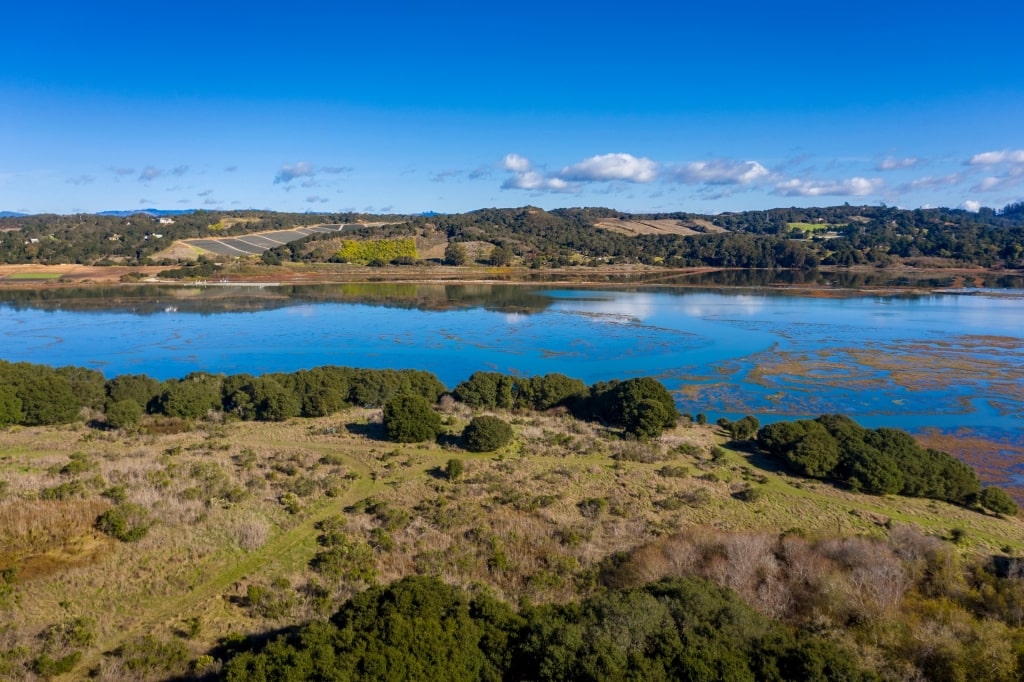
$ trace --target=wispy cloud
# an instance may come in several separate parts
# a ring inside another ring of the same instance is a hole
[[[314,168],[311,163],[304,161],[300,161],[294,164],[283,164],[274,180],[274,184],[288,183],[297,178],[312,176],[314,173]]]
[[[973,155],[965,164],[995,174],[987,176],[970,189],[976,192],[991,192],[1011,189],[1024,184],[1024,149],[1012,150],[1007,149],[1003,150],[985,152]]]
[[[139,173],[138,179],[143,182],[152,180],[163,174],[163,171],[153,166],[147,166]]]
[[[89,184],[95,181],[94,177],[90,175],[82,175],[71,178],[68,178],[65,182],[68,184],[78,185],[82,185]]]
[[[197,193],[198,198],[199,197],[204,197],[209,196],[213,194],[213,190],[211,189],[207,189]]]
[[[170,174],[174,176],[178,176],[179,177],[187,173],[189,169],[189,165],[181,165],[171,169]]]
[[[444,183],[446,180],[457,177],[461,174],[458,170],[451,169],[446,170],[435,173],[431,179],[434,183]]]
[[[299,178],[306,178],[300,185],[305,188],[318,187],[317,176],[321,174],[339,175],[351,172],[353,168],[346,166],[328,166],[318,167],[307,161],[300,161],[294,164],[283,164],[274,180],[274,184],[287,184]]]
[[[1016,150],[1005,149],[998,151],[993,151],[985,152],[973,155],[967,162],[968,165],[977,166],[992,166],[1004,164],[1024,164],[1024,149]]]
[[[610,153],[591,157],[571,166],[564,167],[559,174],[562,179],[570,181],[587,182],[620,181],[639,183],[646,183],[656,179],[658,164],[646,157],[639,158],[627,153]]]
[[[716,159],[714,160],[704,160],[673,166],[669,171],[670,177],[676,181],[685,184],[736,185],[746,185],[768,178],[771,172],[757,161],[737,161],[726,159]]]
[[[230,165],[226,167],[225,166],[224,171],[230,173],[236,172],[238,170],[238,166],[236,165]]]
[[[971,188],[971,191],[980,192],[990,192],[1006,190],[1024,184],[1024,167],[1013,170],[1001,176],[987,176]]]
[[[896,187],[896,191],[899,193],[956,185],[963,180],[963,176],[959,173],[954,173],[942,176],[926,176],[909,181]]]
[[[872,179],[861,177],[854,177],[849,179],[827,180],[814,180],[792,179],[783,181],[776,184],[775,193],[784,196],[802,196],[807,197],[830,196],[868,196],[876,193],[884,187],[884,181],[877,179]]]
[[[310,204],[321,203],[325,203],[329,200],[327,198],[316,195],[306,196],[305,202]]]
[[[878,163],[874,170],[881,171],[888,171],[913,168],[921,163],[921,159],[914,157],[909,157],[899,158],[888,156]]]

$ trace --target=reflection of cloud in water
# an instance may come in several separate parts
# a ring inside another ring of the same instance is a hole
[[[681,307],[682,312],[692,317],[701,318],[718,317],[722,315],[754,315],[762,312],[765,308],[765,297],[740,294],[719,298],[713,301],[709,300],[703,303],[691,303]]]
[[[316,316],[316,305],[300,305],[287,308],[285,312],[286,315],[310,318]]]
[[[587,314],[600,321],[627,324],[647,319],[655,314],[659,306],[659,298],[650,294],[637,293],[624,297],[612,297],[602,300],[591,299],[566,301],[562,304],[564,311]]]
[[[519,324],[529,319],[529,315],[522,313],[514,312],[509,313],[504,313],[503,316],[504,321],[509,324]]]

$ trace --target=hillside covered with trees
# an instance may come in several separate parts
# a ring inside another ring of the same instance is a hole
[[[198,211],[173,217],[174,224],[162,224],[153,216],[44,215],[0,218],[0,257],[6,263],[147,265],[164,261],[158,254],[175,240],[232,236],[326,223],[387,222],[382,226],[347,229],[344,243],[338,236],[319,234],[266,251],[263,260],[268,263],[346,261],[353,257],[364,263],[370,252],[353,246],[352,241],[414,238],[423,245],[439,245],[446,255],[433,260],[457,266],[468,261],[466,246],[472,246],[477,260],[498,265],[518,264],[533,267],[634,263],[679,267],[810,269],[820,266],[887,265],[901,264],[1009,269],[1024,268],[1024,203],[996,209],[983,208],[976,212],[942,208],[907,210],[884,206],[839,206],[819,208],[788,208],[707,215],[684,213],[636,215],[600,208],[571,208],[546,211],[536,208],[484,209],[463,214],[419,216],[388,216],[267,213],[251,211],[225,213]],[[615,228],[642,221],[678,226],[677,233],[632,233]],[[406,249],[399,260],[406,265],[416,261]]]

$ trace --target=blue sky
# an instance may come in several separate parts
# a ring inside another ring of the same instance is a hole
[[[389,212],[458,212],[493,206],[606,206],[627,211],[720,211],[844,203],[997,208],[1024,199],[1024,55],[1017,36],[1024,14],[1020,3],[806,2],[667,3],[663,2],[467,4],[307,2],[260,6],[251,2],[75,3],[59,1],[5,7],[0,53],[0,210],[62,213],[145,207]]]

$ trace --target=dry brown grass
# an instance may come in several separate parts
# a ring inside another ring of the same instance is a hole
[[[353,410],[331,417],[271,424],[202,422],[192,431],[130,435],[75,427],[15,429],[0,432],[0,478],[11,483],[0,507],[0,548],[21,570],[1,616],[16,625],[15,639],[36,652],[36,634],[74,611],[96,619],[96,638],[82,665],[98,665],[98,653],[146,633],[173,639],[187,619],[199,619],[203,631],[187,644],[195,656],[227,632],[255,632],[327,613],[361,586],[318,576],[309,563],[319,550],[317,521],[342,516],[346,535],[372,546],[377,580],[388,581],[410,574],[432,574],[458,585],[484,584],[509,601],[566,601],[591,593],[612,554],[629,552],[642,579],[698,572],[734,588],[767,614],[786,613],[794,599],[797,555],[833,567],[850,548],[810,553],[792,542],[777,547],[780,530],[798,526],[813,535],[886,535],[879,518],[917,526],[929,535],[944,536],[954,525],[966,528],[970,546],[988,551],[1005,543],[1024,550],[1024,528],[1019,520],[1001,520],[927,501],[863,497],[776,473],[756,471],[737,453],[715,462],[708,452],[721,439],[711,427],[681,426],[652,443],[626,442],[604,427],[575,421],[563,414],[502,414],[518,434],[515,443],[499,453],[473,454],[432,445],[396,445],[361,435],[379,411]],[[95,533],[94,519],[111,504],[99,492],[122,485],[128,501],[146,506],[156,523],[138,543],[116,543]],[[289,601],[272,615],[261,614],[246,603],[249,586],[274,588]],[[55,502],[37,499],[42,488],[82,480],[84,496]],[[863,591],[871,604],[892,603],[892,594],[871,594],[851,568],[838,589]],[[472,415],[463,405],[443,406],[456,435]],[[75,474],[58,473],[76,451],[88,454],[89,470]],[[465,460],[464,475],[453,483],[440,473],[452,456]],[[751,486],[765,489],[758,502],[740,502],[731,496]],[[116,680],[118,667],[107,662],[102,673]]]

